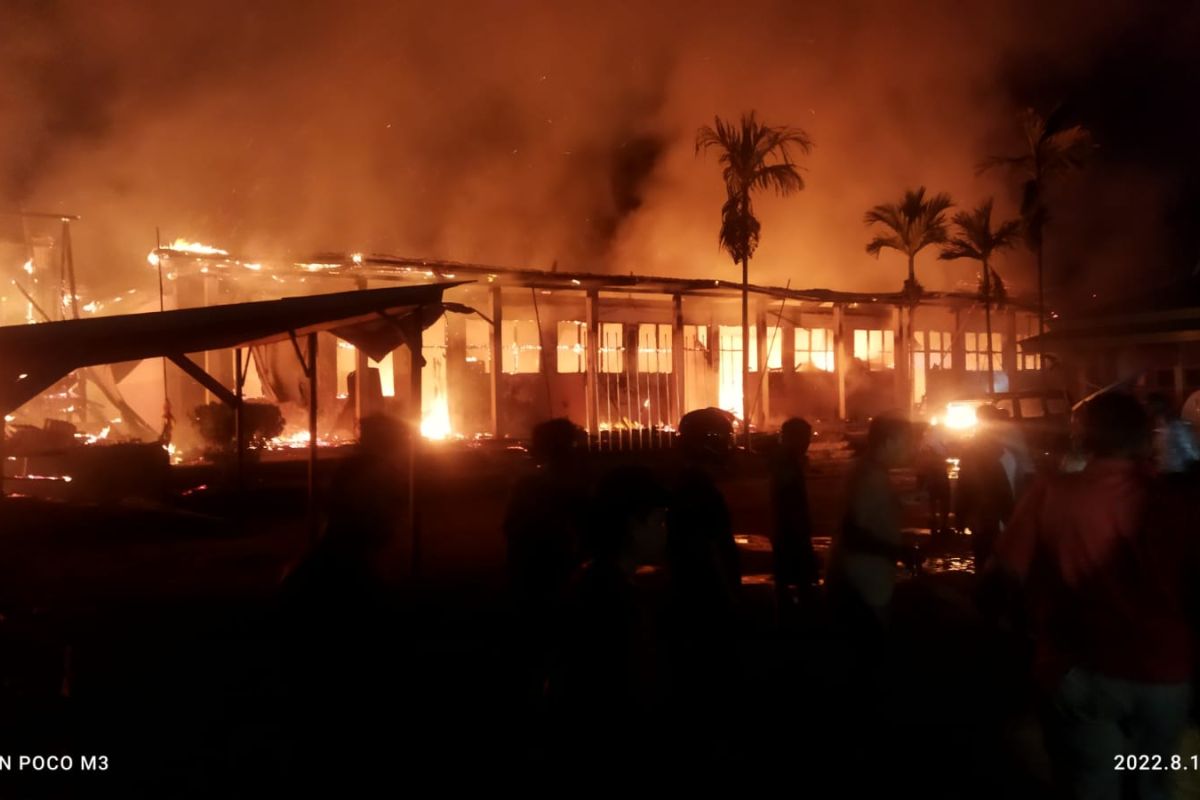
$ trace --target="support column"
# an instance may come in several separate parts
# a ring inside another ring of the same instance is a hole
[[[419,504],[420,498],[418,490],[418,452],[423,442],[421,434],[421,422],[423,417],[422,382],[424,361],[421,351],[423,347],[423,331],[420,320],[422,316],[419,308],[417,313],[411,316],[406,338],[410,344],[411,352],[409,422],[411,433],[408,451],[409,458],[408,487],[409,529],[411,533],[411,574],[415,578],[420,576],[421,546],[421,522]]]
[[[494,287],[490,290],[491,304],[491,316],[493,324],[491,333],[490,368],[491,425],[493,437],[500,438],[502,434],[501,394],[500,394],[503,363],[502,312],[502,297],[500,287]]]
[[[246,442],[246,432],[244,408],[244,385],[247,365],[244,361],[244,355],[249,358],[249,351],[237,348],[233,351],[235,356],[235,442],[236,464],[236,478],[239,490],[243,485],[244,481]]]
[[[894,365],[895,393],[897,406],[906,413],[911,413],[912,407],[912,394],[910,382],[910,351],[908,334],[910,311],[905,305],[898,305],[893,308],[892,315],[892,323],[894,339]]]
[[[843,304],[838,303],[833,306],[834,358],[837,405],[837,418],[843,422],[847,421],[846,384],[846,378],[848,362],[847,357],[845,316]]]
[[[776,335],[781,355],[781,394],[785,398],[782,416],[789,416],[795,411],[792,399],[798,384],[795,367],[795,327],[792,321],[785,318],[780,311],[777,318],[778,330]]]
[[[964,323],[962,309],[954,309],[954,327],[951,344],[951,369],[955,376],[956,389],[960,392],[964,389],[963,385],[966,369],[966,356],[964,336]]]
[[[318,537],[318,523],[316,503],[316,472],[318,437],[317,427],[318,413],[318,402],[317,398],[318,384],[317,378],[318,334],[314,332],[308,335],[307,360],[306,369],[308,373],[309,395],[309,454],[307,476],[307,499],[311,541],[315,542]]]
[[[756,386],[754,388],[754,411],[755,423],[759,430],[765,430],[770,417],[769,404],[769,372],[767,367],[769,360],[769,349],[772,331],[768,323],[766,309],[761,303],[756,310],[757,364]]]
[[[420,322],[421,314],[413,314],[406,337],[411,344],[412,353],[410,361],[411,365],[409,373],[409,393],[408,422],[412,427],[414,435],[419,434],[421,423],[423,419],[423,397],[422,393],[423,363],[422,349],[423,345],[423,333]]]
[[[1185,357],[1184,352],[1185,345],[1181,343],[1176,346],[1175,357],[1175,362],[1173,370],[1174,407],[1177,412],[1187,399],[1185,395],[1186,391],[1185,379],[1184,362]]]
[[[588,410],[588,428],[590,433],[596,437],[599,444],[600,428],[600,411],[598,385],[599,353],[600,341],[599,300],[597,290],[588,290],[586,298],[585,321],[586,328],[585,337],[585,391]]]
[[[1001,361],[1002,371],[1007,375],[1008,387],[1010,391],[1017,389],[1016,383],[1018,371],[1017,356],[1017,321],[1015,309],[1010,308],[1005,311],[1002,326]]]
[[[675,401],[674,408],[668,410],[675,417],[670,424],[674,427],[678,426],[679,418],[688,411],[686,404],[686,359],[682,297],[679,293],[672,295],[672,377]]]
[[[368,415],[371,411],[367,396],[367,389],[369,385],[368,376],[369,367],[366,353],[356,347],[355,352],[355,420],[356,428],[361,432],[361,423],[364,416]],[[367,281],[360,277],[355,279],[356,290],[362,291],[367,289]]]
[[[410,382],[407,378],[412,368],[412,353],[409,347],[405,345],[394,350],[392,354],[393,362],[393,395],[398,407],[401,418],[407,419],[412,399],[409,395],[409,386]]]
[[[444,312],[447,334],[446,375],[448,408],[452,429],[456,431],[466,430],[463,395],[466,384],[466,318],[463,314]],[[399,350],[393,354],[393,370],[396,369],[396,360]]]

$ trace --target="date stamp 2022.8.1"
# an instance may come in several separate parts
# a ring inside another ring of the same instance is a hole
[[[1153,755],[1118,755],[1114,756],[1114,771],[1200,771],[1200,755],[1173,755],[1169,756]]]

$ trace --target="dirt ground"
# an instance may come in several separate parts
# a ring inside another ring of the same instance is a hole
[[[0,743],[6,751],[108,754],[110,774],[39,777],[23,789],[67,796],[97,796],[118,785],[131,796],[236,796],[258,787],[276,787],[297,766],[290,760],[287,700],[280,696],[280,653],[274,615],[279,578],[309,545],[302,463],[263,468],[242,495],[220,488],[220,480],[195,469],[175,476],[182,492],[171,506],[120,503],[82,507],[13,497],[0,504],[0,711]],[[528,462],[522,452],[445,448],[422,462],[421,576],[407,596],[400,636],[409,648],[405,671],[395,679],[412,687],[402,741],[413,757],[396,762],[409,768],[462,758],[518,774],[539,764],[536,749],[519,734],[526,722],[513,707],[505,641],[507,621],[500,522],[510,485]],[[769,566],[765,472],[753,461],[736,465],[722,485],[742,548],[749,611],[741,655],[747,679],[739,691],[745,712],[741,757],[773,763],[794,759],[796,746],[812,751],[801,761],[815,770],[829,755],[829,726],[849,724],[836,692],[843,655],[817,621],[784,631],[775,625]],[[969,573],[955,572],[908,580],[897,601],[904,654],[885,713],[908,733],[887,741],[887,763],[926,758],[935,750],[949,795],[976,776],[977,740],[997,701],[999,663],[973,614]],[[831,536],[841,513],[848,459],[814,458],[809,487],[817,536]],[[795,735],[781,739],[773,731],[783,714]],[[598,469],[634,456],[612,453]]]

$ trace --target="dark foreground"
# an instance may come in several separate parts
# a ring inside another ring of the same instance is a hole
[[[331,777],[344,787],[361,780],[385,780],[380,793],[395,794],[421,786],[546,781],[561,788],[652,772],[677,784],[734,778],[747,788],[768,782],[822,796],[851,796],[860,791],[917,792],[926,797],[1037,797],[1048,779],[1020,645],[985,627],[974,606],[972,573],[938,566],[964,548],[952,540],[927,549],[929,571],[905,581],[897,594],[893,632],[883,651],[864,656],[829,627],[820,599],[782,624],[775,612],[764,531],[762,476],[748,469],[723,486],[741,533],[747,601],[737,650],[732,715],[710,723],[698,745],[692,720],[706,717],[703,706],[680,713],[648,708],[609,734],[632,742],[625,763],[591,763],[540,708],[531,707],[518,690],[518,652],[503,584],[498,522],[512,471],[503,458],[465,471],[454,459],[432,466],[420,581],[413,582],[375,630],[388,642],[388,658],[362,666],[351,707],[338,709],[343,730],[322,729],[318,699],[338,694],[309,671],[306,686],[292,684],[294,652],[281,646],[275,605],[279,578],[306,546],[303,496],[290,479],[257,485],[244,503],[211,488],[191,493],[170,510],[122,506],[78,508],[21,499],[5,502],[0,537],[1,754],[13,755],[14,773],[0,774],[1,795],[205,797],[279,795]],[[840,509],[843,464],[817,461],[809,480],[818,533],[830,533]],[[72,755],[76,767],[66,775],[15,771],[19,754]],[[107,771],[83,771],[81,757],[107,756]],[[555,773],[568,762],[573,770],[565,785]]]

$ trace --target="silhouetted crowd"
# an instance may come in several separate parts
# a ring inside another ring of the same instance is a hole
[[[849,477],[840,527],[824,560],[814,551],[807,460],[814,429],[802,419],[788,420],[764,461],[769,480],[772,589],[767,636],[755,628],[727,495],[735,452],[731,416],[717,409],[694,410],[680,421],[677,448],[653,464],[596,459],[581,429],[562,418],[539,424],[530,441],[531,470],[516,480],[503,521],[511,612],[501,651],[511,681],[513,742],[504,746],[529,768],[629,774],[647,770],[698,779],[766,768],[811,788],[826,781],[849,795],[904,784],[905,772],[930,768],[912,759],[966,759],[974,780],[943,796],[1170,797],[1183,772],[1168,768],[1174,756],[1196,770],[1191,739],[1198,553],[1195,534],[1197,450],[1190,431],[1157,399],[1149,410],[1128,394],[1108,393],[1092,399],[1077,413],[1071,451],[1055,465],[1034,457],[1018,425],[987,406],[950,479],[949,449],[940,432],[888,414],[874,419]],[[383,701],[403,653],[391,652],[395,577],[383,566],[392,528],[405,514],[399,477],[408,444],[393,427],[364,428],[362,453],[343,467],[325,538],[285,581],[281,613],[291,650],[288,690],[308,699],[304,712],[325,725],[341,725],[349,708],[403,708]],[[925,594],[934,612],[915,635],[912,609],[899,611],[900,584],[921,585],[922,549],[905,529],[906,506],[928,502],[932,540],[969,539],[977,576],[959,609],[947,613],[936,588]],[[967,743],[931,733],[928,747],[896,732],[926,730],[923,711],[907,691],[957,649],[973,653],[972,674],[952,677],[975,690],[964,712],[930,712],[929,719],[970,720]],[[1050,764],[1046,781],[978,781],[991,770],[1038,770],[1038,757],[1003,739],[1016,707],[1027,702],[1037,723],[1033,746]],[[913,467],[920,495],[898,491],[897,469]],[[1120,758],[1157,757],[1166,769],[1122,768]],[[902,666],[902,653],[924,650],[939,654]]]

